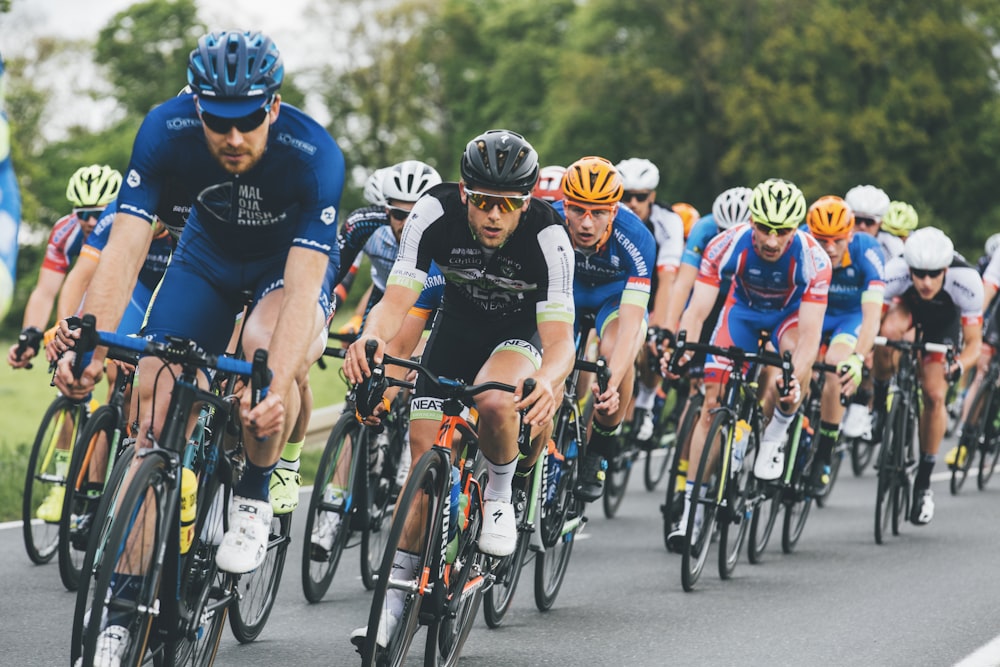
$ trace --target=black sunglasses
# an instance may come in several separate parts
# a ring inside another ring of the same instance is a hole
[[[623,193],[622,201],[628,202],[634,199],[641,203],[647,200],[651,193],[649,192],[631,192],[627,191]]]
[[[877,224],[877,222],[874,218],[855,216],[855,223],[859,225],[869,226]]]
[[[931,270],[915,269],[910,269],[910,272],[913,277],[923,279],[928,277],[933,278],[937,278],[943,273],[944,269]]]
[[[85,221],[91,219],[98,219],[105,209],[102,208],[81,208],[74,211],[75,216],[79,219]]]
[[[410,211],[402,208],[390,206],[386,206],[389,216],[398,221],[405,221],[409,215]]]
[[[205,125],[213,132],[219,134],[228,134],[234,126],[241,133],[248,133],[258,128],[265,120],[271,105],[267,105],[248,115],[236,118],[228,118],[214,115],[202,110],[201,117]]]

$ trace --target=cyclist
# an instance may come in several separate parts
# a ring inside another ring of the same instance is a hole
[[[889,209],[890,199],[884,190],[873,185],[859,185],[848,190],[844,197],[846,203],[855,212],[855,225],[857,229],[873,236],[878,240],[882,248],[883,255],[887,261],[902,254],[902,240],[886,231],[881,230],[882,221]]]
[[[85,241],[97,223],[106,206],[115,200],[122,182],[122,174],[109,166],[93,164],[76,170],[68,182],[66,196],[73,206],[72,212],[58,220],[50,233],[45,255],[36,285],[32,291],[25,307],[20,338],[28,346],[19,352],[19,343],[9,349],[8,362],[13,368],[24,368],[39,351],[54,305],[58,320],[74,314],[83,296],[83,289],[61,289],[70,266],[77,258]]]
[[[139,129],[109,242],[88,292],[87,310],[96,315],[98,327],[114,329],[127,301],[139,262],[149,246],[154,218],[168,183],[178,184],[195,202],[142,333],[160,341],[168,334],[192,339],[209,352],[222,353],[231,337],[235,317],[244,307],[243,291],[252,290],[254,303],[244,325],[243,346],[248,357],[266,346],[273,375],[268,395],[251,408],[250,392],[244,392],[241,411],[245,432],[246,467],[235,487],[226,532],[217,551],[216,561],[221,570],[245,574],[259,566],[265,557],[272,515],[269,493],[270,475],[300,413],[299,381],[322,352],[331,303],[332,277],[338,266],[335,223],[345,168],[341,151],[322,126],[294,107],[282,104],[279,92],[284,73],[282,57],[271,39],[261,33],[222,31],[202,36],[189,58],[188,79],[194,93],[181,94],[152,109]],[[170,396],[170,373],[158,373],[159,361],[143,358],[139,367],[140,434],[159,433]],[[70,354],[61,361],[56,383],[68,393],[88,392],[101,373],[103,352],[99,348],[79,379],[73,377]],[[98,661],[116,662],[129,643],[126,618],[108,618],[98,645]],[[113,584],[126,596],[142,585],[143,572],[116,572]],[[139,447],[154,444],[142,438]]]
[[[535,186],[532,192],[533,197],[547,201],[551,203],[562,199],[563,195],[561,186],[563,175],[566,171],[566,168],[558,165],[553,165],[540,168],[538,181]]]
[[[984,254],[978,259],[975,267],[980,274],[984,275],[988,266],[991,262],[998,248],[1000,250],[1000,233],[996,233],[988,237],[984,245]]]
[[[806,218],[809,231],[828,254],[833,268],[827,309],[823,325],[823,340],[828,341],[824,362],[842,369],[839,376],[829,373],[823,388],[817,454],[818,465],[813,465],[811,482],[816,496],[824,496],[830,485],[830,467],[833,449],[837,441],[844,412],[840,397],[852,395],[860,385],[865,358],[871,350],[879,328],[885,286],[883,257],[878,242],[868,234],[854,232],[854,213],[841,197],[825,195],[811,205]]]
[[[774,413],[761,438],[753,473],[762,480],[776,480],[784,470],[784,447],[789,425],[802,398],[801,387],[807,385],[819,346],[831,275],[830,259],[812,237],[797,229],[807,213],[805,200],[797,185],[783,179],[769,179],[753,188],[750,205],[751,224],[735,226],[712,241],[706,249],[692,297],[679,325],[691,340],[698,340],[724,280],[730,280],[728,295],[710,343],[756,350],[760,330],[769,331],[771,343],[781,352],[791,350],[795,374],[786,396],[776,400],[781,383],[780,376],[765,384],[765,411]],[[709,355],[705,363],[705,408],[694,430],[689,461],[699,461],[713,414],[711,410],[719,401],[727,378],[728,361]],[[683,542],[697,469],[688,478],[682,518],[677,528],[667,537],[676,551]],[[695,530],[698,534],[703,507],[697,507]]]
[[[886,213],[882,219],[880,231],[890,234],[905,242],[908,237],[918,226],[919,217],[914,207],[904,201],[892,201]]]
[[[958,379],[963,369],[976,362],[980,353],[982,332],[983,283],[978,273],[957,254],[949,237],[940,229],[928,227],[915,231],[906,242],[903,257],[890,260],[886,268],[886,297],[894,300],[882,322],[880,333],[888,339],[912,338],[914,329],[921,328],[924,342],[949,344],[960,350],[950,367],[945,367],[946,359],[939,353],[924,354],[920,374],[923,397],[919,433],[921,455],[914,484],[910,520],[916,525],[925,525],[932,520],[934,513],[933,493],[930,489],[930,478],[947,424],[945,401],[949,378]],[[889,382],[895,369],[898,352],[886,347],[878,347],[874,355],[874,408],[877,424],[884,423]]]
[[[599,340],[599,353],[607,359],[610,376],[608,387],[602,392],[595,384],[593,388],[595,403],[588,444],[581,464],[575,492],[583,501],[591,502],[602,496],[607,459],[614,455],[623,416],[631,400],[635,375],[635,362],[645,335],[645,321],[655,254],[655,241],[640,219],[630,210],[620,205],[623,195],[623,180],[611,162],[603,158],[591,156],[579,159],[568,168],[562,183],[564,199],[553,206],[565,220],[575,252],[575,265],[573,291],[578,328],[583,316],[594,315],[594,328]],[[650,391],[649,409],[655,395]]]
[[[659,184],[659,170],[651,161],[641,158],[629,158],[618,163],[615,167],[620,175],[624,191],[622,202],[640,219],[655,240],[655,271],[651,271],[651,290],[648,305],[648,321],[651,330],[667,328],[666,316],[674,292],[673,287],[684,249],[685,228],[682,217],[669,208],[656,203],[656,190]],[[638,361],[639,379],[635,400],[635,407],[644,409],[644,416],[636,438],[639,442],[648,443],[653,436],[656,416],[654,408],[656,394],[661,378],[650,366],[646,359],[651,355],[655,358],[657,351],[652,347],[643,347],[641,357]]]
[[[360,383],[370,372],[364,350],[368,340],[377,341],[376,363],[380,361],[385,343],[396,335],[419,294],[433,260],[445,277],[444,297],[423,356],[424,363],[438,375],[478,382],[494,380],[520,386],[530,376],[538,383],[530,395],[487,392],[478,397],[480,451],[487,461],[488,479],[483,491],[485,523],[478,544],[480,551],[497,557],[511,554],[517,542],[511,482],[518,460],[518,409],[528,409],[524,419],[536,429],[533,458],[548,439],[563,383],[574,365],[572,273],[572,247],[561,220],[550,205],[530,201],[538,174],[537,153],[521,135],[499,128],[482,133],[467,144],[460,163],[461,182],[436,185],[415,204],[403,232],[399,252],[382,299],[372,310],[360,338],[350,346],[343,366],[348,379]],[[425,382],[418,381],[411,404],[410,443],[413,462],[431,448],[441,419],[443,402]],[[390,590],[388,614],[384,615],[377,630],[380,645],[391,635],[402,608],[403,595]],[[416,561],[399,554],[400,578],[414,578]],[[352,642],[363,643],[367,628],[360,628],[351,634]]]

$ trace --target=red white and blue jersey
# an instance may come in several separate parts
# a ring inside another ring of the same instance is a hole
[[[784,252],[775,262],[766,261],[757,254],[752,245],[753,226],[742,223],[716,237],[707,247],[702,259],[698,280],[717,287],[727,280],[732,280],[727,301],[761,312],[777,312],[795,309],[803,302],[827,303],[832,271],[830,258],[813,237],[797,229]]]
[[[86,236],[81,226],[80,221],[73,213],[61,218],[55,223],[49,237],[42,267],[59,273],[66,274],[71,264],[79,254]]]

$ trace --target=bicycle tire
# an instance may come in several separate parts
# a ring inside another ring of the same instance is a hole
[[[366,520],[362,529],[360,563],[362,583],[366,590],[372,590],[375,586],[378,570],[387,541],[389,526],[393,513],[397,494],[394,489],[396,469],[396,464],[390,463],[387,458],[383,463],[382,471],[369,472],[367,487],[369,499],[364,513]]]
[[[417,572],[421,572],[435,564],[441,554],[438,533],[444,505],[443,494],[449,491],[451,463],[443,452],[433,449],[422,456],[412,467],[408,481],[397,504],[373,595],[367,625],[368,631],[361,646],[362,664],[366,667],[399,667],[405,660],[417,628],[424,596],[415,584],[409,590],[405,589],[401,616],[391,637],[386,637],[386,646],[381,647],[377,645],[379,624],[385,609],[387,594],[392,583],[391,575],[396,552],[400,549],[407,517],[414,512],[421,512],[421,520],[429,516],[433,520],[422,520],[424,526],[423,541]]]
[[[60,577],[67,590],[75,591],[79,585],[83,561],[86,554],[86,540],[81,544],[82,536],[71,533],[71,516],[85,513],[99,503],[103,490],[103,481],[100,489],[81,481],[81,471],[85,461],[89,461],[101,435],[105,437],[109,450],[109,460],[119,421],[117,409],[106,404],[95,411],[81,430],[73,451],[67,479],[66,489],[59,527],[58,550],[58,561]]]
[[[689,403],[677,433],[677,440],[675,444],[667,484],[664,504],[660,507],[663,518],[663,533],[664,545],[668,552],[672,551],[668,538],[674,527],[675,520],[679,520],[683,508],[684,496],[684,489],[677,490],[677,485],[681,458],[693,434],[695,426],[700,418],[703,401],[703,394],[697,393],[689,399]]]
[[[517,523],[517,542],[514,553],[502,559],[493,571],[495,578],[494,584],[485,591],[482,606],[486,625],[491,629],[499,628],[512,604],[529,546],[529,528],[527,521],[530,503],[528,494],[515,486],[512,492],[512,501],[515,508]],[[533,481],[537,473],[533,473],[531,477],[524,481],[533,489]],[[540,461],[537,465],[543,465]]]
[[[858,438],[850,438],[850,452],[852,471],[855,477],[861,477],[873,459],[876,447],[876,443]]]
[[[752,564],[762,563],[763,555],[768,545],[777,521],[777,517],[782,507],[781,490],[773,485],[761,484],[758,488],[760,497],[753,510],[747,542],[748,561]]]
[[[603,512],[606,518],[613,519],[617,515],[626,492],[633,465],[638,453],[637,444],[632,438],[633,429],[630,433],[620,435],[617,440],[620,451],[614,456],[609,458],[604,492],[602,499]]]
[[[230,608],[229,621],[233,635],[241,643],[249,643],[255,641],[262,631],[273,608],[281,581],[290,538],[292,515],[290,513],[272,517],[267,556],[262,564],[253,572],[241,576],[236,583],[237,596]]]
[[[795,454],[801,460],[793,462],[794,468],[790,482],[784,493],[785,508],[782,531],[782,550],[786,555],[793,552],[801,536],[810,513],[813,499],[809,478],[813,466],[817,464],[815,457],[818,444],[818,429],[806,452],[801,450],[804,443],[800,439],[806,435],[800,419],[799,451]],[[811,423],[819,424],[818,415],[810,415]]]
[[[758,485],[748,465],[744,464],[740,470],[727,484],[727,508],[725,513],[720,510],[718,514],[720,523],[718,556],[719,576],[723,581],[731,578],[739,559],[740,553],[748,532],[752,507],[752,496],[758,493]],[[744,455],[744,462],[754,460],[757,447],[756,438],[750,435]],[[730,419],[730,429],[732,424],[732,419]]]
[[[998,400],[994,389],[991,393],[991,398],[986,415],[985,427],[981,445],[980,463],[977,475],[977,488],[983,492],[994,473],[997,463],[1000,458],[1000,443],[991,421],[996,413]],[[988,373],[987,378],[992,377]]]
[[[669,421],[664,414],[668,410],[669,400],[667,400],[661,413],[656,421],[653,438],[654,447],[646,450],[644,460],[644,485],[647,491],[653,492],[663,478],[671,460],[672,449],[677,440],[677,429],[671,429]],[[676,401],[681,399],[676,389],[670,389]]]
[[[963,427],[961,436],[957,445],[956,461],[949,466],[951,473],[949,488],[952,495],[957,495],[963,486],[969,471],[976,457],[984,443],[985,430],[984,425],[989,416],[989,405],[992,397],[993,389],[984,383],[979,386],[975,395]]]
[[[895,451],[896,441],[898,431],[901,429],[901,424],[897,424],[899,413],[901,409],[899,400],[893,400],[892,405],[886,418],[882,441],[885,445],[880,449],[877,479],[877,493],[875,513],[875,540],[877,544],[883,544],[896,512],[893,502],[897,497],[896,488],[899,482],[897,467],[898,463]]]
[[[538,497],[537,518],[543,550],[535,556],[534,587],[534,602],[540,613],[550,610],[559,594],[568,566],[575,541],[576,534],[585,521],[584,504],[574,493],[578,459],[570,455],[577,432],[577,423],[572,416],[556,439],[557,450],[563,455],[563,470],[552,502],[546,503],[542,497]]]
[[[27,555],[32,562],[39,565],[50,562],[57,554],[59,537],[59,522],[47,522],[36,518],[37,511],[47,496],[59,487],[65,488],[67,471],[59,475],[54,458],[58,436],[57,429],[63,429],[67,423],[73,423],[72,432],[66,436],[74,439],[79,431],[75,415],[83,413],[79,405],[62,396],[58,396],[48,407],[37,430],[28,462],[22,499],[22,534]]]
[[[847,444],[842,435],[838,436],[838,440],[834,447],[831,458],[830,467],[830,480],[825,494],[814,498],[816,505],[821,508],[825,507],[832,493],[834,487],[839,477],[839,473],[846,453]]]
[[[332,429],[320,461],[309,503],[305,526],[301,570],[303,592],[307,600],[312,603],[319,602],[326,595],[339,563],[344,548],[351,533],[348,506],[343,502],[336,508],[325,509],[327,505],[323,497],[326,486],[334,476],[337,462],[341,460],[344,443],[349,440],[352,447],[351,466],[355,467],[358,452],[354,444],[358,443],[361,428],[354,415],[345,410]],[[312,548],[311,537],[320,513],[327,511],[341,512],[341,520],[330,550],[325,555]],[[349,481],[353,476],[353,471],[349,476]]]
[[[696,483],[691,496],[691,505],[688,517],[682,555],[681,573],[682,587],[687,592],[693,591],[707,560],[718,507],[715,499],[719,497],[719,485],[725,483],[720,475],[709,472],[713,446],[716,438],[722,438],[716,451],[721,452],[726,451],[726,434],[723,430],[723,421],[730,418],[725,412],[718,412],[713,417],[705,442],[701,457]],[[696,510],[699,505],[705,506],[699,536],[694,540],[694,530],[698,514]]]
[[[92,665],[98,637],[106,620],[106,613],[109,607],[124,607],[132,611],[128,627],[130,640],[121,661],[121,665],[138,665],[143,659],[150,636],[163,570],[154,560],[159,550],[169,548],[170,540],[165,546],[161,541],[167,538],[174,516],[174,508],[167,506],[172,496],[176,498],[168,457],[153,451],[140,463],[114,513],[105,543],[101,547],[101,554],[92,589],[81,586],[78,592],[78,612],[80,595],[90,599],[84,604],[89,620],[102,619],[97,623],[90,622],[80,627],[82,665]],[[143,569],[136,561],[147,561],[143,585],[135,601],[118,600],[112,603],[116,592],[111,583],[116,570],[128,570]],[[127,553],[126,548],[140,510],[144,515],[144,533],[153,536],[152,547],[134,560],[136,544],[132,543],[131,553]],[[76,623],[84,624],[85,613],[78,613]],[[125,557],[129,562],[119,564],[120,557]]]

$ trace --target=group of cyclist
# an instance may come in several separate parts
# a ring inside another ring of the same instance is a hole
[[[810,385],[813,363],[820,359],[839,370],[826,377],[811,486],[822,497],[830,482],[831,458],[841,430],[878,441],[896,355],[874,341],[912,336],[952,346],[956,354],[923,356],[920,449],[910,520],[920,526],[934,517],[930,478],[945,429],[947,386],[981,359],[984,306],[1000,287],[1000,253],[979,273],[965,262],[941,229],[918,228],[915,209],[868,184],[809,203],[795,183],[775,178],[721,192],[704,218],[689,204],[662,205],[657,167],[644,158],[582,157],[566,167],[541,167],[536,149],[516,131],[489,130],[470,140],[460,158],[460,182],[447,184],[429,164],[412,159],[375,171],[364,192],[371,205],[350,213],[338,233],[337,223],[345,166],[340,149],[318,122],[281,101],[282,58],[273,42],[260,32],[213,32],[201,38],[189,61],[187,88],[148,113],[137,135],[125,177],[106,165],[85,167],[74,174],[67,193],[74,210],[54,228],[40,279],[25,312],[21,341],[8,354],[10,366],[24,367],[46,341],[49,361],[60,358],[55,384],[69,397],[84,399],[106,371],[101,348],[74,373],[75,316],[92,312],[99,328],[156,339],[189,338],[211,353],[267,349],[273,377],[268,394],[256,402],[244,391],[241,412],[247,457],[216,557],[220,570],[250,573],[264,560],[272,515],[296,509],[299,492],[298,460],[312,408],[307,370],[324,350],[330,317],[349,286],[362,251],[370,258],[373,288],[359,311],[343,366],[348,380],[361,385],[373,372],[368,359],[410,354],[427,324],[423,363],[440,376],[472,382],[499,381],[518,387],[514,394],[490,391],[477,398],[479,448],[487,467],[479,551],[498,558],[512,554],[518,541],[511,481],[531,468],[545,449],[576,354],[576,339],[591,327],[611,375],[607,386],[592,385],[593,410],[574,492],[585,503],[601,498],[608,464],[621,444],[622,423],[638,408],[645,411],[634,437],[648,443],[659,418],[658,393],[664,376],[675,377],[670,355],[677,336],[755,351],[762,333],[774,351],[791,353],[791,381],[767,374],[760,395],[768,419],[751,471],[760,480],[776,480],[785,472],[788,428]],[[695,532],[702,529],[691,500],[705,438],[731,368],[726,357],[700,358],[705,407],[676,471],[684,506],[668,541],[679,550],[693,510]],[[136,447],[156,447],[174,379],[156,359],[139,360]],[[430,449],[441,420],[444,396],[429,383],[418,379],[410,401],[409,456],[415,462]],[[127,613],[105,618],[94,664],[117,665],[131,638]],[[379,645],[392,634],[403,605],[402,591],[391,591],[377,631]],[[137,594],[144,572],[115,572],[111,584],[119,598]],[[400,578],[416,579],[418,562],[404,543],[393,565]],[[333,529],[328,516],[309,536],[314,547],[328,550]],[[38,519],[57,521],[63,499],[54,497],[38,510]],[[522,422],[531,426],[531,455],[519,455],[517,438]],[[57,326],[43,334],[58,292]],[[80,258],[60,294],[59,287],[75,254]],[[359,644],[373,628],[361,627],[351,635]]]

